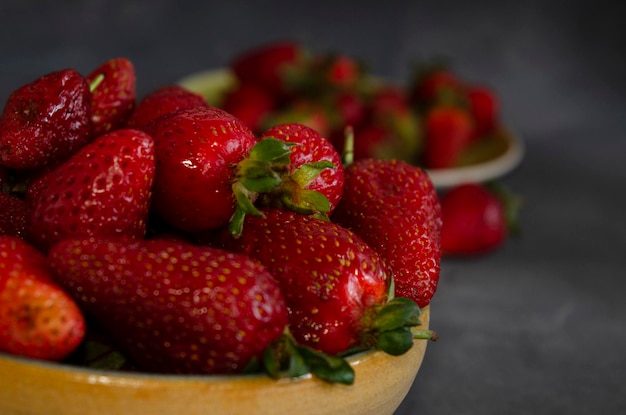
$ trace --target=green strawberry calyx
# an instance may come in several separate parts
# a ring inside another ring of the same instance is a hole
[[[230,220],[229,229],[231,234],[236,237],[242,233],[244,219],[247,214],[258,216],[264,215],[258,207],[276,207],[288,209],[302,214],[313,215],[327,220],[326,214],[330,211],[330,204],[328,200],[322,193],[305,188],[326,168],[335,168],[334,164],[328,161],[317,161],[303,164],[292,172],[290,160],[291,148],[297,144],[288,142],[272,137],[266,137],[258,142],[252,149],[247,157],[237,164],[235,176],[232,188],[237,203],[235,212]]]
[[[374,348],[395,356],[404,354],[412,347],[414,339],[438,340],[437,334],[431,330],[424,330],[417,327],[421,325],[420,317],[421,309],[413,300],[403,297],[396,297],[379,307],[372,308],[371,313],[366,317],[364,327],[361,334],[361,346],[367,349]]]
[[[275,379],[282,378],[296,378],[310,373],[314,376],[329,383],[339,383],[349,385],[354,384],[355,374],[354,369],[344,357],[321,352],[305,345],[298,344],[287,329],[284,334],[265,350],[262,363],[265,371],[269,376]]]

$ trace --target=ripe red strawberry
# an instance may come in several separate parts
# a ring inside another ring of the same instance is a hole
[[[287,309],[277,283],[264,267],[246,256],[207,247],[156,239],[130,242],[119,239],[80,238],[64,240],[53,247],[49,254],[51,266],[57,280],[143,370],[174,373],[225,373],[242,372],[253,359],[260,359],[267,346],[282,335],[287,323]]]
[[[0,235],[0,351],[33,358],[56,361],[61,360],[71,353],[81,342],[85,334],[85,321],[81,312],[76,304],[51,278],[46,259],[41,253],[20,238]]]
[[[235,211],[235,198],[231,187],[234,179],[235,167],[250,151],[257,140],[249,128],[240,120],[220,109],[206,106],[197,106],[193,108],[177,111],[156,119],[145,128],[155,141],[157,166],[154,186],[153,205],[154,211],[168,223],[179,229],[192,232],[200,232],[227,224]]]
[[[496,191],[491,187],[477,183],[467,183],[448,189],[443,195],[441,199],[443,222],[441,241],[443,254],[449,256],[478,255],[492,251],[502,245],[510,234],[516,231],[515,217],[519,200],[515,197],[502,191]]]
[[[441,253],[440,236],[442,219],[439,201],[433,185],[426,173],[419,168],[402,161],[373,159],[357,160],[345,168],[345,184],[343,197],[333,216],[333,221],[354,231],[384,259],[390,275],[394,278],[396,295],[413,299],[421,307],[428,305],[436,290],[439,278]]]
[[[44,183],[33,183],[38,189],[33,197],[28,230],[29,240],[44,251],[58,240],[75,235],[121,235],[129,237],[144,237],[148,210],[155,168],[154,145],[152,138],[139,130],[119,129],[101,136],[83,148],[69,160],[57,168],[39,178]]]
[[[276,41],[253,48],[238,55],[229,66],[241,83],[251,83],[258,84],[277,97],[284,97],[291,88],[291,79],[306,63],[305,52],[299,43],[289,41]]]
[[[162,116],[177,110],[199,107],[208,105],[204,97],[177,85],[168,85],[159,88],[145,96],[137,105],[132,112],[126,124],[126,128],[131,128],[145,130],[146,126],[152,121]]]
[[[494,131],[498,123],[499,115],[499,102],[497,97],[493,91],[489,88],[484,86],[477,86],[473,85],[466,88],[466,92],[469,106],[469,110],[473,118],[474,124],[474,130],[472,136],[472,141],[475,141]]]
[[[472,120],[468,113],[464,110],[453,106],[439,106],[432,109],[425,115],[424,128],[424,140],[423,164],[426,168],[435,169],[442,169],[454,167],[458,162],[462,153],[466,148],[471,139],[473,128]]]
[[[243,121],[253,132],[260,132],[264,125],[265,118],[275,109],[276,105],[274,96],[268,92],[262,87],[256,84],[248,83],[239,83],[236,88],[228,92],[224,98],[221,108]]]
[[[90,104],[90,95],[88,83],[83,76],[73,69],[66,69],[45,75],[32,82],[17,89],[10,95],[0,116],[0,163],[8,167],[18,169],[37,169],[47,165],[57,164],[67,159],[91,139]]]
[[[22,238],[26,236],[27,223],[28,219],[28,206],[26,201],[20,197],[0,191],[0,235],[5,235],[16,236]]]
[[[263,263],[279,283],[289,309],[289,330],[297,342],[329,354],[340,353],[355,347],[378,347],[390,353],[399,354],[411,347],[413,338],[409,326],[418,324],[415,320],[420,309],[411,301],[397,300],[389,309],[400,305],[407,306],[411,311],[407,319],[394,320],[394,324],[388,326],[376,317],[387,315],[383,312],[388,296],[388,276],[378,255],[354,233],[331,222],[281,209],[270,209],[265,211],[263,217],[248,216],[242,235],[238,239],[226,234],[221,242],[230,249],[247,254]],[[391,339],[396,336],[403,339],[397,343]]]
[[[90,116],[92,124],[92,135],[98,136],[123,126],[134,107],[136,98],[136,76],[134,66],[131,61],[125,58],[113,58],[103,63],[86,77],[90,85],[91,95],[91,111]]]
[[[330,216],[342,197],[344,182],[344,175],[341,157],[330,141],[325,138],[314,129],[300,123],[284,123],[270,128],[261,135],[261,140],[269,137],[273,137],[288,143],[297,144],[291,147],[289,172],[293,180],[285,180],[285,185],[279,190],[288,192],[290,201],[301,207],[300,201],[306,201],[307,190],[318,192],[324,195],[329,204],[328,210],[323,211]]]

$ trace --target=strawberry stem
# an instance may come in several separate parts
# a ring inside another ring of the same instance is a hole
[[[104,80],[105,79],[105,75],[103,73],[99,73],[93,80],[90,84],[89,87],[90,93],[93,93],[97,88]]]
[[[362,344],[367,348],[375,348],[392,355],[400,355],[405,353],[412,347],[414,339],[424,339],[437,340],[437,334],[430,330],[424,330],[414,328],[421,325],[420,317],[421,313],[421,309],[413,300],[403,297],[395,297],[381,307],[374,311],[375,315],[369,325],[366,322],[366,328],[362,334]]]
[[[344,167],[346,167],[354,162],[354,132],[353,127],[349,125],[345,127],[344,134],[345,138],[344,149],[342,156],[342,163]]]

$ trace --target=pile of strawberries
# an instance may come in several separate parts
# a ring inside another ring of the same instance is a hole
[[[124,357],[125,366],[144,371],[175,373],[237,373],[262,370],[273,376],[296,376],[309,372],[331,382],[353,383],[354,373],[344,357],[359,350],[378,349],[394,355],[405,353],[417,338],[433,338],[433,332],[419,329],[420,309],[428,305],[437,288],[440,268],[442,213],[437,194],[426,172],[402,160],[365,157],[342,159],[340,151],[317,130],[299,122],[276,123],[267,128],[250,128],[248,117],[209,105],[203,98],[179,86],[167,85],[137,101],[135,68],[126,58],[108,60],[85,77],[71,68],[48,74],[14,91],[6,101],[0,123],[0,351],[40,359],[82,363],[94,353],[89,344],[109,344]],[[335,59],[318,63],[336,83],[352,82],[352,66]],[[250,76],[268,75],[260,66]]]
[[[493,141],[502,131],[498,98],[490,87],[461,79],[446,63],[420,63],[411,68],[410,80],[404,85],[394,84],[377,78],[368,71],[366,64],[346,54],[314,51],[295,41],[278,41],[258,46],[237,55],[229,67],[237,82],[215,103],[244,121],[253,131],[260,133],[272,125],[285,122],[299,122],[312,127],[329,139],[341,153],[345,140],[344,129],[347,124],[354,129],[354,158],[396,158],[430,169],[449,168],[471,162],[474,154],[481,152],[485,142]]]

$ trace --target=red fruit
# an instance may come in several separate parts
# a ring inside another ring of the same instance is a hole
[[[473,130],[472,120],[467,112],[459,108],[447,106],[440,106],[432,109],[426,115],[424,129],[425,138],[423,158],[423,163],[426,168],[437,169],[441,169],[454,167],[458,162],[462,153],[466,148],[470,141]]]
[[[455,100],[463,87],[462,81],[450,70],[444,67],[434,67],[418,70],[415,78],[410,88],[410,92],[411,102],[418,107],[426,107],[443,103],[450,103],[450,99]]]
[[[18,169],[37,169],[44,166],[60,163],[68,158],[91,139],[90,106],[90,95],[88,83],[78,72],[72,69],[67,69],[45,75],[32,82],[17,89],[10,95],[0,116],[0,163],[8,167]]]
[[[387,300],[388,286],[388,277],[379,256],[354,233],[333,223],[282,209],[271,209],[264,212],[264,217],[252,216],[247,217],[243,233],[237,240],[227,234],[222,242],[231,249],[247,254],[263,263],[279,283],[289,309],[289,329],[294,338],[300,343],[329,354],[336,354],[357,346],[381,348],[387,327],[383,328],[377,318]],[[412,345],[412,338],[406,322],[393,327],[408,335],[408,342],[401,348],[405,350]]]
[[[359,78],[361,71],[357,62],[349,56],[341,54],[339,55],[327,55],[323,63],[323,69],[326,75],[326,81],[330,87],[335,87],[348,88],[354,85]]]
[[[289,41],[277,41],[253,48],[237,56],[229,66],[241,83],[253,83],[261,86],[276,96],[284,96],[290,89],[290,72],[297,71],[304,61],[304,52],[299,44]]]
[[[52,248],[49,254],[51,266],[58,281],[73,295],[76,300],[111,336],[128,355],[144,370],[173,373],[225,373],[242,372],[253,359],[260,359],[267,346],[283,334],[287,321],[287,309],[277,283],[264,267],[245,256],[216,249],[158,239],[129,242],[118,239],[82,238],[64,240]]]
[[[441,225],[441,209],[435,189],[427,174],[417,167],[401,161],[389,160],[363,159],[356,161],[345,168],[345,182],[343,198],[333,216],[333,221],[354,231],[384,259],[390,275],[394,278],[396,296],[412,298],[421,308],[428,305],[436,290],[439,278],[441,253],[440,239]]]
[[[280,189],[288,192],[290,199],[297,205],[302,197],[301,190],[309,190],[318,192],[325,196],[329,203],[329,209],[326,213],[331,214],[339,202],[343,193],[344,177],[341,157],[332,144],[315,130],[305,125],[297,123],[287,123],[274,126],[263,133],[261,139],[273,137],[288,143],[297,144],[291,147],[289,172],[292,180],[285,180],[286,186]],[[322,166],[317,163],[324,163]]]
[[[152,121],[162,116],[177,110],[208,106],[204,97],[177,85],[168,85],[157,89],[144,97],[135,108],[131,114],[126,124],[126,128],[132,128],[145,130],[147,125]]]
[[[444,255],[477,255],[491,251],[503,244],[508,235],[508,226],[505,205],[501,199],[493,192],[483,185],[475,183],[469,183],[457,186],[448,190],[441,199],[443,219],[442,238],[442,248]]]
[[[499,102],[495,94],[490,88],[478,86],[471,86],[467,88],[467,95],[469,106],[469,110],[473,118],[474,124],[474,130],[472,136],[472,141],[478,140],[493,131],[498,124],[499,114]]]
[[[121,129],[102,135],[79,151],[68,161],[40,178],[44,183],[34,184],[38,190],[34,192],[30,217],[29,240],[44,251],[53,244],[61,239],[78,235],[119,235],[134,238],[144,237],[155,167],[153,138],[138,130]]]
[[[136,76],[134,66],[131,61],[125,58],[114,58],[103,63],[86,77],[90,85],[91,95],[91,111],[90,116],[92,124],[92,132],[95,137],[123,126],[134,107],[136,98]]]
[[[227,93],[221,106],[222,109],[238,118],[242,121],[254,132],[259,132],[263,126],[264,120],[276,106],[275,98],[263,88],[257,84],[243,83]]]
[[[85,322],[81,311],[71,298],[51,279],[46,259],[41,253],[20,238],[0,235],[0,351],[33,358],[56,361],[61,360],[71,353],[81,342],[85,334]]]
[[[147,126],[148,133],[152,135],[155,141],[157,167],[154,185],[153,208],[167,223],[181,230],[199,232],[226,225],[235,211],[235,198],[231,187],[234,181],[235,167],[249,152],[256,142],[256,138],[250,129],[240,120],[218,108],[203,106],[197,107],[174,112],[159,118]]]
[[[338,125],[334,128],[341,130],[346,126],[357,126],[365,119],[366,115],[365,104],[362,97],[354,91],[348,90],[339,92],[333,99],[331,104],[334,110],[338,112],[339,118]]]
[[[28,205],[25,200],[16,196],[0,191],[0,235],[8,235],[23,238],[26,236],[26,232],[28,217]]]

